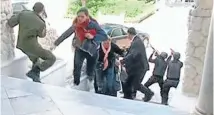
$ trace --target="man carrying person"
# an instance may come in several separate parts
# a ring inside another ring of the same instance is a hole
[[[132,27],[128,29],[128,37],[131,41],[131,45],[126,55],[121,61],[121,63],[125,66],[128,77],[124,85],[124,98],[131,99],[133,99],[132,95],[133,91],[132,89],[133,87],[135,91],[136,90],[140,91],[145,94],[145,97],[142,99],[146,102],[150,100],[154,94],[151,90],[147,88],[143,85],[141,83],[143,79],[142,76],[144,76],[149,69],[149,66],[146,53],[145,47],[143,41],[137,35],[135,28]]]

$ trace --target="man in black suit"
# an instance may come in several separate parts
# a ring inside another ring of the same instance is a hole
[[[126,56],[121,60],[121,63],[125,66],[128,77],[126,80],[124,87],[124,98],[131,99],[133,99],[132,95],[133,91],[132,89],[137,90],[145,94],[145,97],[142,99],[146,102],[150,101],[152,97],[154,94],[151,90],[147,88],[143,85],[141,83],[143,79],[142,76],[144,77],[144,76],[149,69],[149,64],[147,58],[145,47],[143,42],[141,38],[137,36],[137,34],[135,28],[132,27],[128,29],[128,39],[132,40],[131,41],[131,45],[128,51]]]

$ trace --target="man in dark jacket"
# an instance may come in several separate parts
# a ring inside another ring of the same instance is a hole
[[[56,59],[54,55],[49,51],[42,48],[40,44],[38,42],[37,37],[38,37],[42,38],[46,36],[46,26],[45,22],[42,18],[41,16],[45,14],[46,15],[45,11],[44,6],[42,3],[38,2],[36,3],[35,3],[33,7],[33,11],[23,11],[17,15],[12,16],[8,21],[8,25],[11,27],[16,27],[14,26],[19,25],[19,31],[18,35],[17,48],[19,49],[27,55],[32,62],[33,63],[33,67],[32,68],[27,74],[28,77],[32,78],[32,80],[36,82],[40,82],[40,71],[44,71],[50,67],[54,64]],[[37,60],[40,58],[45,61],[41,63]]]
[[[160,92],[162,95],[162,88],[163,84],[164,80],[163,82],[163,77],[164,75],[168,64],[171,59],[172,56],[170,56],[168,57],[168,54],[165,52],[161,52],[161,54],[159,54],[154,50],[152,54],[151,54],[149,58],[149,62],[154,63],[155,65],[153,72],[153,74],[149,79],[144,85],[145,86],[148,88],[150,88],[148,87],[155,83],[158,83],[160,88]],[[155,59],[152,59],[152,58],[154,54],[157,56]],[[166,60],[165,60],[167,57],[169,58]]]
[[[142,76],[144,76],[149,69],[149,66],[146,53],[145,47],[143,41],[135,34],[137,34],[135,29],[133,28],[129,28],[128,31],[128,37],[131,41],[131,45],[128,51],[126,56],[121,61],[121,63],[125,66],[127,74],[128,74],[128,78],[126,79],[124,91],[124,98],[130,99],[134,99],[132,97],[132,89],[133,87],[135,91],[136,90],[140,91],[145,94],[144,101],[148,101],[151,100],[151,99],[154,94],[154,93],[143,85],[141,83]]]
[[[180,79],[181,68],[183,67],[183,63],[179,60],[180,58],[180,53],[176,52],[174,52],[173,55],[173,60],[169,62],[167,70],[167,78],[164,83],[163,85],[162,100],[162,104],[167,105],[168,105],[168,95],[171,87],[177,88],[177,87],[179,83]]]

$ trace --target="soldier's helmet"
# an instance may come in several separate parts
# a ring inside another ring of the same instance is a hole
[[[173,55],[174,60],[179,60],[180,58],[180,53],[178,52],[174,52]]]
[[[169,55],[165,52],[161,52],[160,56],[164,59],[166,59],[168,56]]]

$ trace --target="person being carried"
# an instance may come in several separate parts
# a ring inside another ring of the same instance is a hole
[[[180,78],[181,69],[183,66],[183,62],[182,62],[178,59],[180,59],[180,53],[178,52],[174,52],[172,49],[171,52],[172,50],[173,60],[170,60],[168,64],[166,79],[164,82],[163,87],[162,94],[161,98],[162,96],[162,101],[161,103],[165,105],[168,105],[168,95],[171,87],[177,88],[178,84],[179,84]]]
[[[33,11],[31,11],[25,10],[18,14],[13,16],[8,20],[8,24],[10,27],[14,27],[19,24],[19,28],[17,45],[16,47],[21,50],[21,51],[27,55],[33,64],[32,68],[26,75],[31,78],[34,82],[41,82],[40,79],[40,71],[44,71],[46,70],[54,64],[56,60],[56,58],[52,53],[51,51],[43,49],[41,45],[38,42],[38,37],[43,38],[46,36],[46,25],[44,19],[41,17],[43,16],[47,17],[44,6],[41,2],[36,2],[33,7]],[[39,59],[45,60],[41,63],[40,63]]]
[[[98,92],[102,94],[113,96],[115,96],[114,85],[115,80],[114,82],[116,76],[115,75],[115,62],[116,58],[115,53],[123,57],[124,51],[121,49],[115,44],[110,41],[110,39],[109,39],[105,41],[104,41],[100,44],[99,55],[99,57],[96,70],[96,81],[98,88]]]
[[[149,79],[144,85],[144,86],[148,88],[155,83],[158,83],[160,88],[160,93],[162,96],[163,82],[164,82],[163,78],[168,64],[171,59],[172,56],[170,56],[168,57],[168,54],[165,52],[161,52],[159,55],[158,52],[154,50],[152,54],[151,54],[149,58],[149,62],[153,63],[155,64],[153,72],[153,74]],[[156,55],[156,58],[154,59],[152,59],[153,55]],[[166,61],[167,56],[168,58],[167,60]]]
[[[73,22],[73,25],[67,30],[55,41],[55,45],[57,46],[63,41],[67,38],[74,33],[75,33],[75,37],[74,38],[75,40],[73,44],[71,44],[75,47],[74,64],[74,71],[73,69],[74,83],[75,85],[79,85],[80,81],[81,74],[81,70],[83,63],[86,58],[87,62],[86,72],[88,76],[88,80],[91,82],[93,81],[94,77],[94,70],[97,62],[98,56],[99,45],[102,41],[107,39],[108,38],[107,35],[104,30],[102,30],[98,23],[92,19],[89,15],[88,9],[84,7],[82,9],[81,7],[77,13],[77,16]]]

